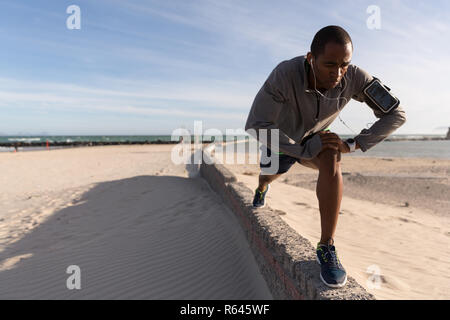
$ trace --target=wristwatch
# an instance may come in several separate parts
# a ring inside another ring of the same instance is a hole
[[[349,146],[350,152],[355,152],[356,148],[356,141],[354,139],[350,138],[346,140],[345,141],[348,146]]]

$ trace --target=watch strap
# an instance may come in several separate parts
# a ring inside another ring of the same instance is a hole
[[[355,152],[356,150],[356,142],[355,140],[350,138],[345,141],[348,146],[349,146],[350,152]]]

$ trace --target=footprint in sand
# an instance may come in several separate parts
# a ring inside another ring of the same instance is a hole
[[[341,210],[339,213],[339,214],[344,215],[344,214],[350,216],[354,216],[354,213],[348,210]]]
[[[301,206],[310,207],[307,203],[297,202],[295,202],[295,204]]]
[[[422,224],[416,221],[401,217],[397,218],[399,220],[402,222],[408,223],[412,223],[420,225],[422,225]]]

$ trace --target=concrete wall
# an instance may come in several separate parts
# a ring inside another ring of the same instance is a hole
[[[308,240],[302,237],[285,222],[280,218],[278,213],[268,207],[256,209],[252,207],[253,192],[242,183],[238,182],[233,174],[222,165],[218,164],[205,164],[213,162],[204,151],[203,159],[200,169],[200,174],[221,197],[226,205],[235,213],[239,220],[261,271],[275,299],[374,299],[374,296],[370,294],[349,276],[347,283],[344,288],[332,289],[323,284],[319,277],[320,267],[316,261],[315,249]]]

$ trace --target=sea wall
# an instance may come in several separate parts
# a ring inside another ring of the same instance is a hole
[[[221,196],[224,202],[235,214],[239,220],[261,272],[275,299],[286,299],[327,300],[331,299],[346,300],[371,300],[375,298],[362,287],[350,276],[344,288],[332,289],[323,284],[319,277],[320,269],[315,257],[315,249],[309,241],[300,235],[279,217],[279,213],[268,207],[262,208],[253,208],[251,203],[254,193],[242,183],[237,181],[235,176],[221,164],[206,164],[214,162],[207,152],[203,152],[203,160],[200,166],[200,174],[209,184],[214,191]]]

